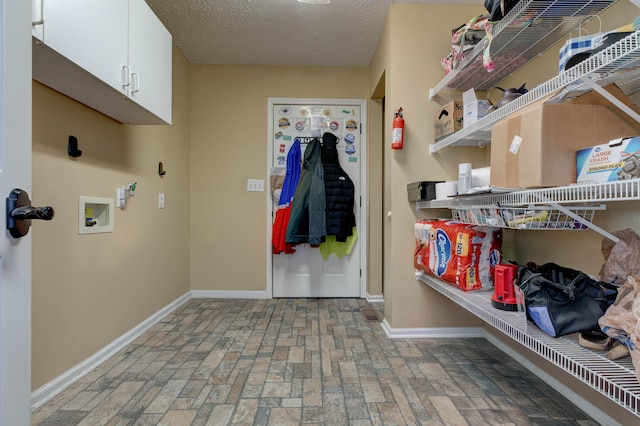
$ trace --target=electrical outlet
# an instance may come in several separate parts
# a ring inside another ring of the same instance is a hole
[[[126,205],[126,192],[124,188],[117,188],[116,193],[117,193],[116,197],[117,203],[117,207],[123,209]]]
[[[164,209],[165,207],[165,194],[163,193],[158,193],[158,208],[160,209]]]
[[[264,180],[254,179],[248,179],[247,184],[247,191],[252,192],[263,192],[264,190]]]

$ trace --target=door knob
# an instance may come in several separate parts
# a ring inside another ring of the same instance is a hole
[[[51,220],[54,216],[54,210],[51,206],[39,207],[35,207],[31,206],[31,201],[27,192],[17,188],[12,190],[9,196],[6,200],[6,226],[12,237],[17,238],[25,236],[28,232],[31,225],[31,220],[37,219],[40,220]]]

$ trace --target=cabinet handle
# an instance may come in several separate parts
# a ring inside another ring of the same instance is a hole
[[[123,65],[122,70],[122,82],[123,89],[125,89],[131,84],[130,77],[130,67],[127,65]]]
[[[35,21],[32,21],[32,26],[38,25],[42,25],[44,24],[43,7],[44,0],[40,0],[40,19]]]
[[[139,92],[140,88],[140,80],[139,75],[137,72],[132,72],[134,73],[131,73],[132,80],[132,84],[131,85],[132,87],[131,94]]]

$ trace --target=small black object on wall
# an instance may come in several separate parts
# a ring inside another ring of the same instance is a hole
[[[82,155],[82,151],[78,149],[78,142],[76,137],[71,135],[69,136],[68,147],[68,154],[70,157],[77,158],[81,156]]]
[[[159,162],[158,167],[158,172],[159,176],[163,177],[166,173],[166,172],[163,167],[163,163],[161,162]]]

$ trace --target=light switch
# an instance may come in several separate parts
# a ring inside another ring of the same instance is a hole
[[[248,179],[247,184],[247,191],[252,192],[263,192],[264,190],[264,180],[254,179]]]
[[[165,194],[163,193],[158,193],[158,208],[160,209],[164,209],[165,207]]]

